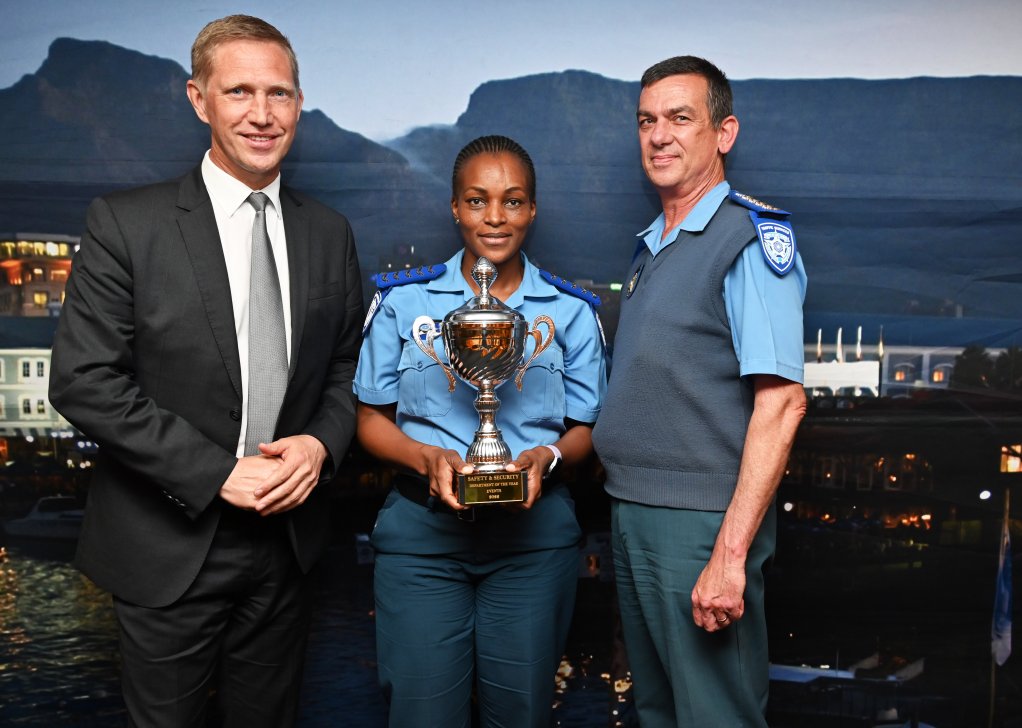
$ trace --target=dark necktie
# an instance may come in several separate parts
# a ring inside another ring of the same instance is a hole
[[[252,233],[251,269],[249,303],[249,348],[247,426],[244,455],[258,454],[258,444],[273,441],[277,421],[287,384],[288,366],[281,292],[274,256],[267,231],[265,209],[269,198],[265,194],[254,191],[247,200],[256,210]]]

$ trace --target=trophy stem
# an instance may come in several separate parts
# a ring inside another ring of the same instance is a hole
[[[511,460],[510,449],[502,437],[500,429],[496,426],[495,415],[501,404],[495,393],[493,381],[488,379],[481,382],[474,403],[480,419],[479,427],[475,433],[475,437],[468,450],[466,461],[475,467],[477,472],[503,471],[505,464]]]

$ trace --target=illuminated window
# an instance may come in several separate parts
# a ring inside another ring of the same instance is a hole
[[[946,363],[935,366],[931,374],[931,381],[934,383],[945,383],[950,381],[951,374],[953,370],[953,364],[948,364]]]
[[[62,282],[67,280],[68,276],[67,271],[63,269],[58,269],[56,268],[50,271],[50,280],[56,282]]]
[[[896,365],[893,370],[893,380],[899,382],[914,381],[916,377],[916,368],[914,364],[905,362]]]
[[[39,267],[32,268],[32,274],[34,279],[40,279],[44,278],[45,272],[43,268]]]
[[[1001,457],[1000,472],[1005,473],[1017,473],[1022,472],[1022,444],[1002,446],[1001,451]]]
[[[37,414],[46,414],[46,403],[44,399],[38,399],[36,404]]]
[[[44,308],[48,305],[49,299],[48,294],[44,291],[38,291],[33,294],[33,299],[34,305],[38,308]]]

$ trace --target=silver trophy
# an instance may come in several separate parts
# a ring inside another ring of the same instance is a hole
[[[480,422],[465,459],[476,470],[470,475],[458,475],[458,499],[461,504],[472,505],[525,501],[527,493],[527,472],[508,473],[504,468],[511,459],[511,452],[495,422],[495,415],[501,404],[494,390],[514,375],[516,387],[521,391],[524,373],[533,360],[547,348],[554,338],[554,323],[549,316],[539,315],[530,328],[522,315],[488,293],[497,275],[496,267],[485,258],[479,258],[471,271],[481,293],[447,314],[439,327],[430,316],[420,316],[413,323],[413,336],[420,349],[443,368],[449,383],[449,391],[454,391],[456,384],[454,374],[478,390],[474,403]],[[441,336],[450,364],[445,364],[436,353],[434,341]],[[524,363],[526,339],[534,338],[536,348]],[[544,340],[538,328],[540,324],[546,324],[547,332]]]

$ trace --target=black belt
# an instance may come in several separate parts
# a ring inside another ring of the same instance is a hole
[[[428,483],[425,479],[401,473],[394,476],[393,485],[401,495],[415,503],[431,510],[436,510],[438,505],[443,506],[448,510],[452,510],[438,498],[430,494]]]
[[[441,499],[431,494],[427,479],[403,473],[398,473],[393,480],[393,485],[403,497],[434,512],[439,511],[456,515],[459,519],[468,522],[475,522],[478,508],[472,507],[466,510],[454,510]],[[504,509],[495,508],[489,510],[504,512]]]

